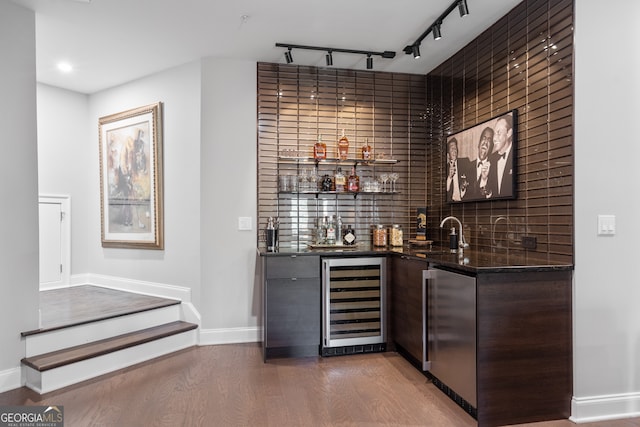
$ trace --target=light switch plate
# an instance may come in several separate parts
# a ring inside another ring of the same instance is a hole
[[[243,231],[248,231],[252,230],[252,218],[250,217],[238,217],[238,230]]]
[[[616,230],[615,215],[598,215],[598,236],[608,236],[615,235]]]

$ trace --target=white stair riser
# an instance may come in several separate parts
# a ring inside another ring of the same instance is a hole
[[[37,371],[29,367],[23,366],[26,371],[26,386],[35,391],[42,394],[68,386],[146,361],[186,348],[195,346],[197,342],[197,329],[188,331],[125,349],[42,372]]]
[[[180,304],[170,306],[85,324],[37,334],[25,337],[26,350],[26,357],[38,355],[120,335],[182,319],[182,310]]]

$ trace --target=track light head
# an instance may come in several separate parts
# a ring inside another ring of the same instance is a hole
[[[370,53],[367,54],[366,64],[366,68],[369,70],[373,69],[373,58],[372,58]]]
[[[289,47],[287,51],[285,51],[284,56],[285,54],[285,59],[287,64],[289,64],[293,62],[293,60],[291,52],[291,48]]]
[[[421,55],[420,54],[419,44],[414,44],[412,47],[412,51],[414,59],[419,59]]]
[[[434,40],[439,40],[442,38],[441,31],[441,23],[437,23],[433,25],[432,30]]]
[[[466,0],[460,0],[458,4],[459,12],[461,17],[464,17],[468,15],[469,13]]]
[[[332,52],[330,49],[326,55],[326,64],[327,66],[331,66],[333,65]]]

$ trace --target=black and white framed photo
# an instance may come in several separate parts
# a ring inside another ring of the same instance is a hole
[[[444,180],[447,203],[453,203],[516,198],[516,163],[517,131],[517,109],[506,113],[446,137],[445,144],[446,159]]]

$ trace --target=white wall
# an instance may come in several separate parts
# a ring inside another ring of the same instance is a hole
[[[38,210],[35,57],[35,18],[34,13],[11,2],[0,1],[0,56],[2,63],[0,67],[0,145],[2,152],[0,160],[0,271],[2,275],[0,282],[0,341],[2,348],[0,352],[0,392],[15,387],[21,382],[19,362],[24,355],[24,344],[21,340],[20,332],[38,328]]]
[[[84,143],[92,148],[85,159],[91,166],[91,172],[83,177],[88,183],[89,193],[86,198],[89,223],[87,229],[71,230],[85,235],[88,258],[88,273],[119,277],[143,281],[187,287],[193,290],[192,298],[196,301],[200,283],[200,114],[200,62],[196,61],[114,88],[89,96],[89,127]],[[148,250],[101,248],[98,122],[100,117],[151,104],[163,101],[164,229],[165,250]]]
[[[640,79],[637,74],[640,67],[640,26],[636,25],[640,12],[640,2],[613,0],[605,2],[575,0],[575,205],[574,348],[574,388],[573,417],[578,420],[618,417],[622,415],[640,414],[640,282],[636,268],[640,230],[640,199],[637,194],[638,170],[635,164],[640,155],[640,144],[636,139],[635,127],[640,116]],[[595,234],[598,214],[616,214],[616,234],[612,237],[599,237]],[[607,37],[603,37],[602,24],[606,26]]]
[[[205,332],[204,343],[215,343],[239,341],[255,341],[261,339],[257,327],[260,315],[259,288],[254,287],[256,236],[257,191],[257,176],[256,172],[257,156],[256,102],[257,98],[257,67],[255,62],[218,59],[203,60],[202,83],[202,149],[201,154],[202,184],[202,243],[201,247],[202,265],[202,290],[201,311]],[[238,217],[252,217],[253,231],[238,231]]]
[[[254,282],[256,217],[256,62],[206,58],[87,97],[44,85],[38,85],[41,168],[40,193],[69,194],[72,200],[72,276],[97,275],[186,287],[191,290],[193,303],[201,315],[203,344],[260,340],[260,298]],[[157,102],[164,102],[164,177],[165,251],[102,248],[100,242],[98,117]],[[254,230],[238,231],[238,217],[251,217]]]
[[[89,99],[86,95],[38,83],[37,89],[38,129],[38,190],[40,195],[68,195],[71,199],[71,221],[72,239],[71,264],[73,274],[89,273],[87,231],[95,221],[89,208],[91,196],[97,189],[92,186],[93,180],[83,178],[97,175],[95,154],[97,143],[86,136],[97,134],[94,123],[89,120]]]

